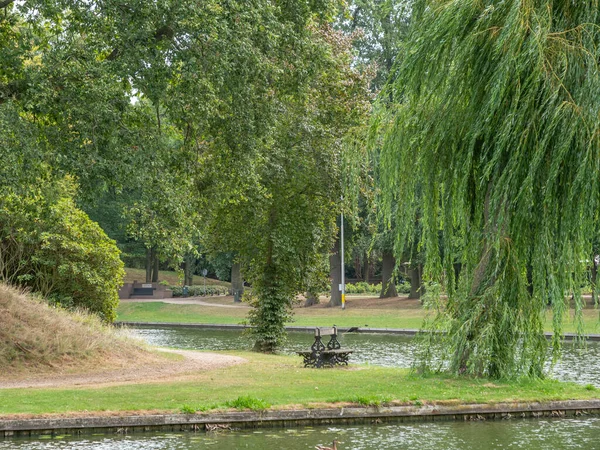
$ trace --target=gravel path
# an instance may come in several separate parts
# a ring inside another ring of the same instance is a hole
[[[217,369],[247,362],[245,358],[214,353],[183,350],[161,349],[161,351],[175,353],[184,356],[185,360],[170,360],[152,365],[145,365],[128,368],[105,370],[100,369],[96,372],[81,374],[47,374],[15,380],[0,380],[0,389],[21,388],[39,388],[103,386],[122,384],[133,384],[167,380],[172,381],[192,376],[197,372]]]

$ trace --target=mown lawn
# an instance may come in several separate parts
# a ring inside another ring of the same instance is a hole
[[[349,306],[344,310],[337,308],[299,308],[295,310],[294,321],[288,325],[309,326],[328,326],[335,325],[342,327],[400,328],[411,329],[419,329],[426,314],[422,308],[395,308],[385,309],[361,307],[360,300],[355,300],[355,306]],[[123,302],[119,305],[117,321],[152,322],[198,323],[215,324],[238,324],[244,321],[248,312],[248,308],[226,308],[214,306],[169,304],[161,302],[141,303],[127,303]],[[586,333],[595,334],[600,333],[598,317],[598,311],[593,309],[584,309],[584,329]],[[575,332],[575,327],[571,317],[566,317],[564,321],[564,332]],[[551,316],[548,312],[546,327],[547,331],[551,331]]]
[[[487,403],[522,401],[540,401],[599,398],[596,388],[548,380],[539,381],[523,380],[508,382],[446,376],[430,376],[424,378],[412,375],[404,369],[358,366],[330,369],[308,369],[301,367],[300,358],[291,356],[267,355],[245,352],[229,352],[247,359],[247,363],[222,369],[198,373],[186,381],[122,385],[106,387],[39,389],[9,389],[0,391],[0,415],[91,412],[98,411],[128,411],[155,410],[169,412],[226,409],[226,403],[234,401],[240,397],[246,397],[243,403],[256,399],[255,403],[274,408],[323,406],[340,402],[347,402],[364,405],[437,403],[442,404]]]

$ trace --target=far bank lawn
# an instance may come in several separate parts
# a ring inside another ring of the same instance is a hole
[[[426,313],[421,307],[415,307],[416,302],[401,298],[396,300],[396,306],[387,300],[382,307],[372,307],[378,299],[360,299],[351,297],[346,309],[321,307],[295,308],[294,321],[287,325],[308,326],[326,326],[384,328],[420,329]],[[169,304],[158,301],[145,303],[121,302],[118,308],[117,321],[138,322],[197,323],[212,324],[240,324],[246,319],[248,308],[226,308],[215,306]],[[597,309],[584,309],[584,331],[589,334],[600,334],[600,329]],[[575,332],[571,311],[564,321],[564,332]],[[233,304],[231,296],[205,300],[210,302]],[[546,323],[546,331],[552,331],[552,319],[549,312]]]
[[[13,414],[86,413],[102,411],[130,412],[148,410],[171,412],[186,412],[220,410],[230,407],[251,408],[321,407],[341,402],[362,405],[400,404],[419,405],[431,403],[450,404],[548,401],[575,399],[598,399],[599,393],[595,388],[548,380],[537,381],[519,380],[513,382],[445,376],[418,377],[403,369],[363,366],[328,369],[303,369],[300,357],[238,352],[228,352],[247,359],[247,363],[226,368],[198,373],[182,381],[170,381],[102,387],[84,387],[41,389],[6,389],[0,391],[0,417]]]

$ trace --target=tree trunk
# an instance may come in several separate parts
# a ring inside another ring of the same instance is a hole
[[[184,286],[192,286],[193,284],[193,259],[191,255],[186,255],[184,259]]]
[[[339,289],[339,285],[341,284],[341,268],[340,261],[339,244],[339,240],[336,239],[333,249],[332,249],[329,257],[330,267],[331,291],[331,296],[329,306],[341,306],[341,293]]]
[[[370,277],[370,260],[368,252],[365,252],[364,257],[364,264],[363,277],[363,281],[367,282],[368,284]]]
[[[277,229],[277,215],[273,206],[269,215],[269,235],[267,239],[266,256],[262,273],[260,277],[253,285],[253,293],[256,298],[252,309],[248,314],[250,324],[253,328],[251,332],[255,338],[254,350],[271,354],[282,345],[286,335],[285,322],[292,312],[292,303],[293,297],[292,292],[286,284],[281,273],[282,269],[278,264],[274,254],[273,230]]]
[[[462,263],[455,263],[453,264],[454,272],[454,289],[458,288],[460,274],[461,274],[462,267]]]
[[[421,283],[422,285],[421,274],[421,265],[418,265],[413,268],[409,268],[408,271],[411,281],[411,289],[408,299],[420,299],[422,294]]]
[[[311,306],[320,304],[320,302],[318,296],[313,293],[306,292],[306,299],[304,305],[304,307],[309,307]]]
[[[592,299],[593,305],[597,305],[598,304],[598,300],[596,286],[597,277],[598,269],[598,262],[597,260],[598,256],[595,256],[592,262],[591,273],[591,277]]]
[[[384,251],[382,257],[382,288],[380,298],[384,298],[397,297],[397,293],[393,275],[394,270],[395,266],[395,259],[391,251]]]
[[[356,256],[354,259],[355,279],[362,281],[362,270],[361,261],[359,256]]]
[[[154,247],[152,252],[153,260],[152,282],[158,282],[159,274],[159,260],[158,255]]]
[[[146,273],[146,277],[145,281],[146,283],[150,283],[152,279],[152,251],[150,248],[146,248],[146,261],[145,265]]]
[[[240,302],[243,294],[244,290],[243,278],[241,272],[241,263],[237,262],[233,264],[231,270],[231,279],[232,293],[234,297],[234,301]]]

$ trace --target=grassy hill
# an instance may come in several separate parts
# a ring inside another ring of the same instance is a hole
[[[145,279],[145,269],[125,268],[126,274],[124,280],[125,283],[131,283],[134,281],[143,282]],[[173,271],[167,271],[161,270],[159,273],[159,281],[165,281],[174,286],[182,285],[180,280],[177,272]],[[227,287],[231,287],[231,283],[210,278],[206,278],[206,285],[219,285]],[[195,285],[202,285],[204,281],[203,276],[195,275],[193,280]]]
[[[141,346],[135,341],[120,334],[111,327],[103,324],[97,317],[84,313],[73,313],[50,307],[43,301],[23,292],[0,283],[0,375],[17,375],[22,372],[62,371],[68,368],[77,371],[101,366],[105,368],[144,363],[154,361],[159,357]]]

